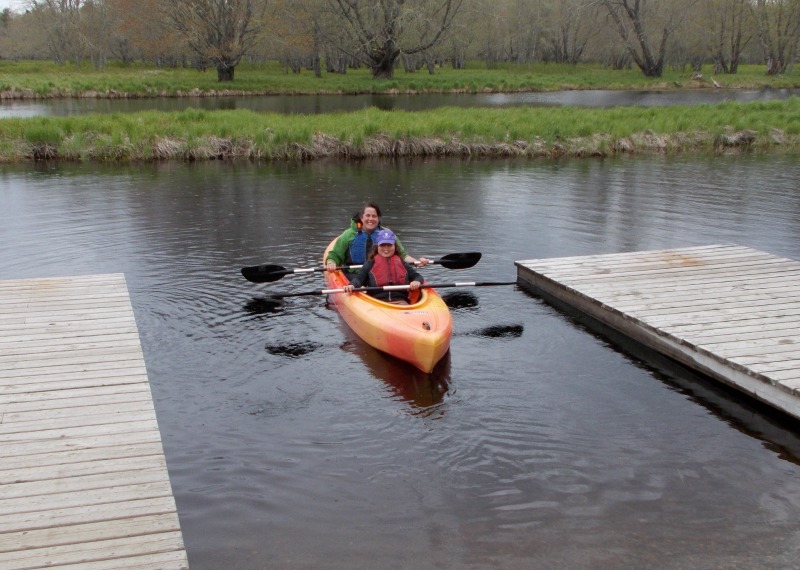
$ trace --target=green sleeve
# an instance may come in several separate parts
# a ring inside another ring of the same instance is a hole
[[[347,229],[338,237],[334,245],[328,253],[325,261],[331,260],[335,262],[337,266],[343,265],[346,259],[346,252],[355,234],[352,229]]]

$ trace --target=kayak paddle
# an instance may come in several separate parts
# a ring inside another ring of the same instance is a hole
[[[463,287],[502,286],[513,285],[517,284],[516,280],[506,282],[462,282],[433,284],[427,283],[421,285],[420,288],[434,288],[438,289],[442,288]],[[277,298],[304,296],[323,295],[346,292],[343,288],[335,288],[333,289],[321,289],[303,292],[287,293],[278,293],[270,294],[270,297]],[[368,292],[405,290],[410,289],[410,285],[388,285],[386,286],[354,288],[353,292]]]
[[[323,267],[288,269],[279,265],[268,265],[264,265],[245,267],[241,269],[242,275],[249,281],[256,283],[265,283],[277,281],[286,275],[299,273],[322,272],[328,270]],[[454,253],[446,255],[439,259],[431,262],[433,264],[438,264],[448,269],[464,269],[472,267],[477,264],[481,257],[481,252],[470,252],[468,253]],[[350,265],[348,266],[339,266],[335,270],[358,269],[362,265]]]

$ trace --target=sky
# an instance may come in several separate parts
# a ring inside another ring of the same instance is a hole
[[[26,4],[26,0],[0,0],[0,11],[6,8],[10,8],[17,12],[22,12]]]

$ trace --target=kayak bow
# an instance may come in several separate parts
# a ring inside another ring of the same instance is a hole
[[[426,373],[431,372],[437,363],[448,352],[452,333],[452,318],[447,305],[433,288],[424,288],[412,293],[412,305],[399,305],[385,302],[363,293],[331,293],[330,297],[343,319],[360,338],[376,349],[409,363]],[[341,270],[324,272],[326,284],[329,289],[340,289],[350,283]],[[323,262],[333,243],[325,251]]]

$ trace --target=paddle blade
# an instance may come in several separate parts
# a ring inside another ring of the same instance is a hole
[[[280,265],[261,265],[257,266],[245,267],[241,269],[242,275],[249,281],[256,283],[264,283],[277,281],[290,272]]]
[[[433,262],[439,264],[448,269],[464,269],[472,267],[477,264],[480,259],[482,254],[479,252],[470,252],[466,253],[456,253],[445,255],[440,259]]]

